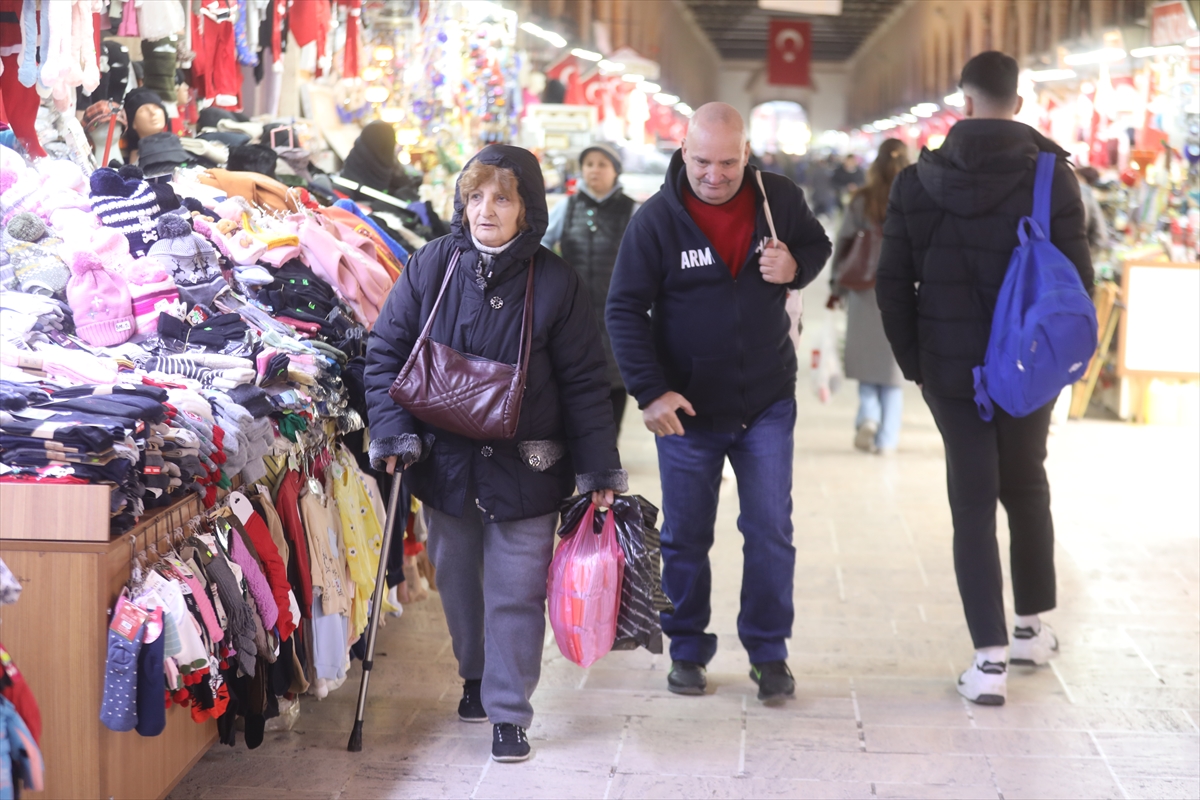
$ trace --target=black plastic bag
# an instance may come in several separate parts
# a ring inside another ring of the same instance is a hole
[[[656,527],[659,509],[640,495],[625,495],[617,497],[609,513],[615,513],[617,539],[625,558],[624,574],[614,650],[632,650],[640,646],[655,654],[663,653],[662,631],[659,613],[674,611],[673,606],[661,588],[661,554],[659,532]],[[590,504],[590,495],[571,497],[563,503],[561,530],[574,530]],[[596,521],[597,527],[602,519],[598,514]]]

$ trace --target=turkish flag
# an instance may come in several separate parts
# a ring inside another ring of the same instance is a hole
[[[767,82],[773,85],[810,86],[811,34],[811,22],[776,18],[771,20],[768,33]]]

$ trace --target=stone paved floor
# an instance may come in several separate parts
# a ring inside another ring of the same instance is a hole
[[[292,732],[271,734],[258,751],[216,746],[181,783],[172,798],[573,797],[851,798],[1200,797],[1200,502],[1200,442],[1196,429],[1145,428],[1095,421],[1068,424],[1051,437],[1049,462],[1058,535],[1059,609],[1048,615],[1062,642],[1062,654],[1050,667],[1012,669],[1006,707],[976,708],[959,699],[952,682],[972,654],[954,580],[941,444],[927,410],[914,390],[908,393],[900,452],[888,459],[852,451],[853,385],[822,407],[813,396],[802,364],[795,464],[796,619],[790,661],[798,682],[797,699],[776,710],[760,706],[734,629],[741,567],[735,483],[724,482],[714,560],[714,623],[722,647],[709,669],[710,694],[701,698],[677,697],[664,690],[669,659],[642,651],[611,654],[586,671],[566,661],[548,637],[531,736],[535,757],[517,766],[489,762],[490,726],[462,724],[454,717],[460,686],[437,596],[409,608],[381,632],[362,754],[344,750],[357,691],[358,668],[342,689],[322,702],[303,697],[301,717]],[[633,409],[620,447],[635,490],[658,502],[655,449]],[[809,329],[820,330],[823,297],[809,297]]]

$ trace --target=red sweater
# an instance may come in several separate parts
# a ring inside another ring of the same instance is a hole
[[[721,205],[711,205],[696,197],[686,182],[683,197],[684,206],[701,231],[712,244],[716,253],[728,267],[735,280],[750,251],[754,236],[757,212],[755,191],[748,181],[743,181],[741,188],[733,198]]]

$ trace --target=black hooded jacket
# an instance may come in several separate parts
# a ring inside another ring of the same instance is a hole
[[[983,364],[998,296],[1012,253],[1018,244],[1018,220],[1031,214],[1037,157],[1042,150],[1059,156],[1052,185],[1050,240],[1073,262],[1089,292],[1094,280],[1079,187],[1064,150],[1032,128],[1017,121],[969,118],[955,124],[939,150],[923,150],[917,163],[898,174],[891,191],[875,288],[885,331],[904,375],[938,396],[968,398],[974,397],[972,369]]]
[[[476,276],[479,257],[464,218],[464,203],[457,189],[451,232],[416,251],[386,300],[369,338],[365,377],[371,438],[370,456],[378,469],[389,455],[422,459],[409,469],[409,484],[417,498],[444,513],[460,517],[465,502],[478,503],[488,523],[525,519],[554,512],[576,485],[582,493],[602,489],[627,490],[626,476],[620,465],[600,334],[583,284],[574,269],[539,243],[549,222],[540,164],[526,149],[491,144],[471,160],[509,169],[517,176],[528,226],[494,261],[485,277]],[[454,251],[462,253],[432,328],[431,338],[460,352],[510,364],[517,362],[528,266],[532,258],[534,273],[533,333],[527,380],[515,441],[475,441],[422,423],[392,401],[387,391],[408,357],[430,313]]]
[[[797,262],[796,277],[788,287],[764,281],[758,259],[771,237],[754,168],[746,167],[743,179],[753,187],[756,197],[755,233],[747,259],[735,278],[685,208],[681,195],[687,178],[680,150],[671,160],[663,186],[631,219],[621,244],[608,296],[606,318],[613,349],[626,386],[642,408],[669,391],[679,392],[692,404],[697,416],[679,415],[684,426],[712,430],[737,430],[750,423],[771,404],[794,395],[797,370],[796,352],[788,334],[792,324],[785,308],[787,289],[802,289],[820,273],[833,245],[805,202],[802,192],[790,179],[779,175],[761,174],[778,236]]]
[[[409,177],[397,160],[395,154],[396,142],[395,131],[391,124],[375,120],[366,126],[348,153],[341,172],[342,177],[385,193],[412,200],[417,200],[416,189],[420,182],[417,178]]]

